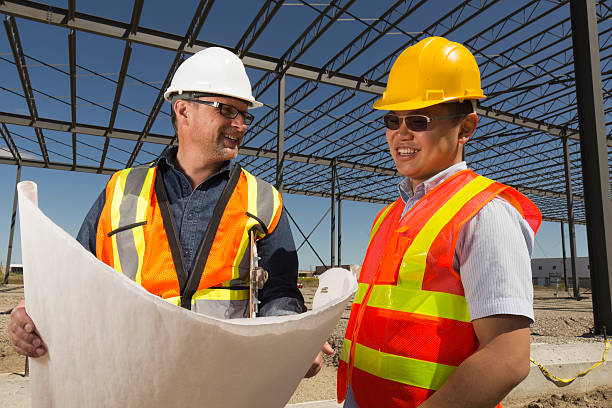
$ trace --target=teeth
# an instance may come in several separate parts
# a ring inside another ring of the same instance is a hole
[[[239,140],[237,138],[230,135],[227,135],[227,134],[223,136],[231,140],[235,141]]]
[[[414,149],[406,147],[401,147],[399,148],[398,149],[398,153],[401,154],[413,154],[419,151],[419,150]]]

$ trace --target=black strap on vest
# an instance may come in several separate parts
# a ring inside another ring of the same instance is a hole
[[[192,269],[191,274],[187,273],[182,253],[182,249],[172,214],[171,213],[166,191],[162,178],[160,173],[156,178],[155,189],[166,233],[179,283],[181,300],[180,304],[182,308],[191,309],[191,300],[199,285],[218,227],[223,214],[231,196],[239,180],[242,168],[239,164],[235,164],[228,181],[215,207],[202,241],[197,253],[195,264]]]
[[[181,289],[181,306],[190,310],[192,297],[197,290],[219,225],[223,214],[231,196],[235,189],[239,180],[242,170],[240,165],[236,163],[231,173],[228,181],[215,207],[211,218],[208,225],[201,244],[196,256],[195,264],[189,277],[184,291]]]
[[[188,276],[178,236],[174,218],[171,213],[169,201],[165,187],[163,183],[161,172],[157,169],[155,185],[155,191],[160,209],[164,226],[174,264],[179,284],[180,292],[182,294],[187,281]]]

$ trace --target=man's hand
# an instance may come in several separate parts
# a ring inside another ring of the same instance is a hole
[[[11,312],[11,319],[8,327],[9,333],[9,337],[11,344],[17,353],[25,356],[34,357],[38,357],[42,356],[47,352],[46,347],[40,337],[36,332],[35,326],[33,322],[26,312],[25,307],[25,302],[21,301]]]
[[[317,374],[320,370],[323,362],[322,357],[322,352],[328,355],[331,355],[335,352],[328,342],[325,342],[321,350],[318,354],[310,368],[306,374],[305,374],[304,378],[308,378],[312,377]]]

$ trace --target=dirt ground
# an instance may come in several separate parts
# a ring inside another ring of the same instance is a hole
[[[579,342],[602,342],[601,337],[593,335],[593,324],[592,305],[589,291],[584,294],[584,299],[577,301],[567,297],[567,292],[559,292],[557,297],[552,289],[536,289],[534,296],[534,306],[536,321],[531,328],[531,341],[557,344]],[[310,379],[303,380],[290,401],[292,403],[319,400],[335,399],[336,369],[349,313],[347,309],[328,340],[336,352],[333,356],[325,357],[324,361],[325,365],[318,375]],[[529,408],[612,407],[612,386],[580,394],[557,394],[523,400],[508,401],[503,403],[505,408]],[[7,312],[23,298],[23,285],[14,284],[0,287],[0,373],[24,373],[25,359],[14,352],[9,344],[7,327],[10,317]],[[308,307],[310,307],[315,290],[313,287],[306,287],[302,289]]]

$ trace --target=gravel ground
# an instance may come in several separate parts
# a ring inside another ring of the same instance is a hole
[[[566,292],[561,292],[556,297],[554,290],[544,289],[535,289],[534,306],[536,321],[531,328],[531,342],[556,344],[580,342],[602,342],[601,336],[593,336],[593,326],[592,305],[589,291],[585,294],[585,298],[579,301],[567,297]],[[324,356],[324,367],[318,375],[310,379],[303,379],[290,402],[294,403],[307,401],[335,399],[336,369],[349,314],[348,308],[328,340],[337,352],[332,356]],[[612,407],[612,386],[581,394],[554,394],[526,400],[508,401],[504,403],[504,408],[529,408]],[[0,373],[23,373],[25,359],[14,352],[9,344],[7,328],[9,320],[9,314],[3,314],[9,310],[23,298],[23,285],[0,286]],[[306,287],[301,290],[310,308],[315,288]]]

